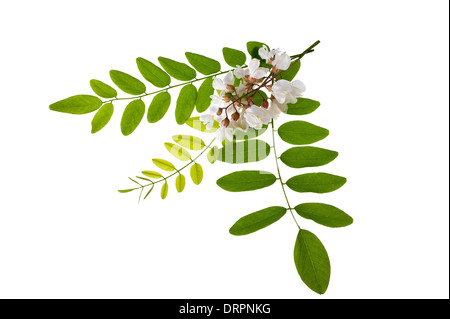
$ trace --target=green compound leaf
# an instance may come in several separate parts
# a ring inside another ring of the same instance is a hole
[[[126,73],[120,71],[114,70],[110,70],[110,76],[115,85],[124,92],[133,95],[139,95],[145,93],[147,87],[141,81],[134,77]]]
[[[244,140],[251,139],[257,137],[261,135],[267,130],[268,126],[269,125],[263,125],[261,129],[256,129],[249,127],[245,132],[239,129],[235,130],[235,132],[233,138],[237,140]]]
[[[320,102],[311,99],[303,98],[297,98],[297,99],[296,103],[290,104],[288,104],[287,114],[294,115],[304,115],[309,114],[313,112],[320,106]]]
[[[296,60],[291,62],[289,69],[286,70],[282,72],[283,73],[277,76],[277,80],[283,79],[288,81],[292,81],[300,70],[301,64],[300,60]]]
[[[302,147],[294,147],[287,150],[282,154],[280,158],[283,163],[290,167],[294,168],[315,167],[324,165],[329,163],[335,159],[338,155],[338,152],[333,151],[321,148],[308,146]]]
[[[129,103],[125,109],[120,123],[121,127],[121,131],[124,136],[128,136],[135,130],[140,123],[145,113],[145,105],[143,101],[139,99],[140,100],[135,100]]]
[[[212,77],[204,80],[198,90],[198,92],[196,104],[196,108],[197,112],[202,113],[206,111],[209,107],[211,103],[211,98],[210,96],[214,94],[214,88],[212,87],[213,79]]]
[[[143,77],[152,84],[157,87],[162,88],[170,84],[171,80],[170,76],[160,68],[151,62],[140,57],[136,59],[137,66],[140,72]]]
[[[219,156],[219,148],[216,146],[214,146],[207,154],[207,158],[210,163],[213,164],[215,163]]]
[[[218,150],[218,160],[224,162],[234,164],[240,164],[245,163],[256,162],[265,159],[270,153],[270,145],[264,141],[257,139],[253,139],[240,142],[231,142],[227,141],[224,143],[224,147]]]
[[[219,72],[221,68],[221,66],[219,62],[215,60],[202,55],[197,54],[190,52],[186,52],[185,55],[190,64],[199,72],[202,74],[207,75],[213,74]]]
[[[190,84],[184,86],[180,91],[176,104],[175,114],[176,122],[180,125],[184,124],[190,117],[195,107],[197,99],[197,90],[195,86]]]
[[[186,64],[162,57],[159,57],[158,60],[161,65],[168,74],[174,78],[181,81],[189,81],[195,78],[196,76],[196,71],[190,67]]]
[[[155,179],[158,179],[163,177],[159,172],[151,171],[142,171],[142,175],[143,174],[148,177]]]
[[[171,95],[167,92],[161,92],[156,95],[153,99],[149,107],[147,115],[147,119],[149,123],[155,123],[162,119],[166,113],[170,105],[171,101]]]
[[[261,47],[265,46],[268,50],[270,50],[269,46],[261,42],[253,41],[249,41],[251,42],[247,42],[247,50],[253,59],[254,58],[258,59],[262,60],[262,59],[259,55],[258,51]]]
[[[207,129],[205,124],[200,120],[200,117],[192,117],[187,120],[186,120],[185,124],[199,131],[209,133],[215,132],[220,126],[221,125],[217,122],[214,122],[213,126],[214,127],[210,130]]]
[[[206,144],[205,143],[201,138],[196,137],[189,135],[175,135],[171,138],[178,144],[191,150],[200,150],[204,148]]]
[[[194,184],[199,185],[201,182],[203,178],[203,170],[201,165],[197,163],[194,163],[191,167],[190,171],[190,175],[192,180],[194,183]]]
[[[296,145],[302,145],[314,143],[323,139],[328,136],[329,132],[327,129],[320,127],[304,121],[292,121],[283,124],[279,127],[278,132],[279,135],[282,140],[288,143]]]
[[[182,161],[187,161],[191,159],[191,156],[189,152],[180,146],[177,145],[172,143],[166,143],[164,144],[166,148],[173,156]]]
[[[164,199],[167,197],[168,193],[168,184],[166,180],[162,186],[161,191],[161,198]]]
[[[301,229],[298,234],[295,244],[294,251],[294,262],[299,275],[302,280],[310,289],[319,294],[324,294],[328,287],[331,271],[330,261],[326,250],[322,243],[314,234],[307,230]]]
[[[239,219],[229,230],[230,234],[238,236],[245,235],[255,232],[270,225],[274,223],[284,216],[287,210],[286,208],[278,206],[273,206],[258,211],[245,216]]]
[[[185,186],[185,176],[181,174],[179,174],[176,179],[175,182],[176,187],[177,191],[177,192],[181,193],[184,190]]]
[[[226,47],[224,47],[223,50],[223,54],[225,62],[230,66],[234,68],[236,68],[236,66],[240,66],[244,65],[246,61],[246,57],[245,53],[239,50],[234,49]]]
[[[163,159],[159,159],[155,158],[156,159],[152,159],[152,161],[155,165],[161,169],[165,170],[166,171],[172,171],[176,170],[175,166],[171,163],[168,161]]]
[[[66,113],[73,114],[86,114],[94,111],[100,108],[103,103],[98,97],[90,95],[76,95],[71,97],[70,97],[54,103],[49,106],[50,110]]]
[[[338,189],[343,186],[346,182],[346,178],[339,176],[326,173],[308,173],[306,174],[298,175],[291,178],[285,184],[291,189],[298,192],[328,193]]]
[[[269,172],[254,170],[250,170],[248,171],[242,171],[234,172],[230,174],[224,176],[217,180],[217,185],[226,191],[235,192],[250,191],[259,189],[267,187],[275,183],[276,179],[275,175]]]
[[[310,219],[314,221],[319,224],[329,227],[344,227],[349,225],[353,223],[353,219],[348,215],[337,207],[331,205],[320,203],[303,203],[295,207],[296,212],[303,218]]]
[[[93,91],[99,96],[105,98],[113,98],[117,96],[117,92],[115,89],[101,81],[95,79],[91,79],[93,80],[90,80],[90,85]]]
[[[112,103],[107,103],[102,106],[97,112],[91,122],[91,133],[93,134],[101,130],[108,123],[112,116],[114,111],[114,107]]]

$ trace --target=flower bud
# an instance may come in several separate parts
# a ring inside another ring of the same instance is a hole
[[[240,117],[239,113],[237,112],[236,112],[232,114],[231,117],[234,121],[237,121]]]
[[[247,84],[246,86],[246,90],[249,91],[253,89],[253,84],[249,83],[251,84]]]
[[[222,114],[223,110],[222,108],[219,108],[216,114],[218,116],[220,116]]]
[[[231,93],[234,91],[234,87],[235,86],[231,85],[228,84],[226,88],[226,92]]]
[[[223,101],[227,103],[231,101],[229,100],[231,100],[229,95],[224,95],[222,99]]]
[[[228,118],[226,118],[222,120],[221,123],[223,126],[228,127],[230,123],[230,122]]]
[[[261,107],[266,108],[267,109],[269,105],[268,101],[266,100],[265,100],[261,103]]]
[[[248,97],[246,98],[248,103],[251,104],[253,104],[254,100],[253,97]]]

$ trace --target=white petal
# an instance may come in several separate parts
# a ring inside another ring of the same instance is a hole
[[[263,77],[267,74],[269,70],[266,68],[257,68],[257,69],[252,72],[251,71],[250,77],[257,79],[261,79]]]
[[[304,83],[299,80],[296,80],[292,82],[292,86],[297,89],[300,93],[304,93],[306,90],[306,85],[305,87]]]
[[[224,78],[223,82],[225,86],[228,85],[233,85],[234,83],[234,79],[233,74],[230,70],[230,72],[228,72],[226,76]]]
[[[269,60],[270,56],[269,58],[269,51],[264,46],[262,47],[258,50],[258,53],[261,58],[267,60],[265,61]]]
[[[244,69],[239,66],[237,66],[238,67],[234,70],[234,74],[237,78],[241,79],[244,78],[245,74]]]
[[[252,59],[249,63],[248,68],[250,71],[250,73],[254,73],[252,72],[257,69],[260,65],[260,61],[257,59]]]
[[[213,79],[213,83],[212,85],[214,89],[219,90],[224,90],[226,87],[223,82],[222,79],[215,77]]]

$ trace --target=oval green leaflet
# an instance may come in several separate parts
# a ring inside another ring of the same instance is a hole
[[[234,49],[226,47],[224,47],[223,50],[223,56],[226,63],[230,66],[234,68],[236,68],[236,66],[240,66],[244,65],[246,61],[246,57],[245,53],[239,50]]]
[[[264,171],[252,170],[242,171],[234,172],[224,176],[217,180],[217,185],[226,191],[235,192],[250,191],[259,189],[267,187],[275,183],[276,179],[275,175],[269,172]]]
[[[192,180],[194,183],[194,184],[199,185],[201,182],[203,178],[203,170],[201,165],[197,163],[194,163],[191,167],[190,171],[190,175]]]
[[[110,77],[116,86],[124,92],[133,95],[139,95],[145,93],[146,89],[146,85],[136,78],[126,73],[116,70],[110,70]]]
[[[121,125],[121,131],[124,136],[130,135],[137,127],[140,123],[145,113],[145,105],[142,100],[138,99],[139,100],[134,100],[128,104],[123,113],[120,125]]]
[[[161,191],[161,198],[164,199],[167,197],[168,193],[168,184],[166,180],[162,186]]]
[[[181,125],[185,123],[189,118],[194,110],[197,99],[197,90],[195,86],[191,84],[187,84],[181,89],[177,100],[176,105],[175,114],[176,122]]]
[[[91,79],[93,80],[90,80],[90,85],[93,91],[99,96],[105,98],[113,98],[117,96],[117,91],[113,88],[107,84],[101,81],[95,79]]]
[[[315,167],[324,165],[329,163],[335,159],[338,155],[338,152],[333,151],[321,148],[308,146],[301,147],[294,147],[287,150],[280,156],[281,161],[288,166],[294,168]]]
[[[177,192],[181,193],[184,190],[185,186],[185,176],[181,174],[179,174],[176,179],[175,182],[176,187],[177,191]]]
[[[178,144],[191,150],[200,150],[204,148],[206,144],[205,143],[201,138],[196,137],[189,135],[175,135],[171,138]]]
[[[146,199],[153,189],[154,187],[154,183],[146,194],[144,198],[144,201]]]
[[[218,150],[218,160],[228,163],[235,164],[240,164],[245,163],[256,162],[265,159],[270,153],[270,145],[264,141],[257,139],[252,139],[239,142],[232,141],[234,142],[225,141],[224,146]]]
[[[185,55],[190,64],[199,72],[202,74],[206,75],[210,75],[219,72],[221,68],[221,66],[219,62],[215,60],[202,55],[190,52],[186,52]]]
[[[149,170],[145,171],[142,171],[142,174],[146,176],[151,178],[158,179],[164,177],[158,172],[152,171],[148,171]]]
[[[293,103],[287,105],[287,114],[294,115],[304,115],[309,114],[313,112],[320,106],[320,102],[311,99],[303,98],[297,98],[297,102]]]
[[[97,112],[91,122],[91,133],[93,134],[101,130],[108,123],[112,116],[114,111],[114,107],[112,103],[107,103],[102,106]]]
[[[189,161],[191,158],[191,156],[189,152],[180,146],[172,143],[166,143],[164,144],[166,148],[173,156],[182,161]]]
[[[274,223],[284,216],[287,210],[286,208],[278,206],[273,206],[258,211],[245,216],[241,218],[230,228],[229,232],[233,235],[237,236],[250,234],[268,226]]]
[[[214,88],[212,87],[213,79],[212,77],[205,79],[200,86],[198,90],[198,92],[196,104],[196,108],[197,112],[202,113],[206,111],[209,107],[211,103],[211,97],[214,93]]]
[[[86,114],[94,111],[100,108],[103,103],[102,100],[95,96],[89,95],[77,95],[64,99],[54,103],[49,106],[50,110],[66,113],[75,114]]]
[[[162,119],[166,113],[170,105],[171,101],[171,97],[170,93],[166,92],[160,92],[155,96],[150,104],[147,115],[147,119],[149,123],[155,123]]]
[[[175,166],[173,164],[166,160],[162,159],[154,158],[156,159],[152,159],[152,161],[155,165],[161,169],[165,170],[166,171],[172,171],[176,170]]]
[[[207,157],[208,161],[212,164],[214,164],[215,163],[219,156],[219,148],[216,146],[214,146],[209,152],[208,150]]]
[[[327,251],[321,242],[314,234],[307,230],[301,229],[298,233],[294,248],[294,262],[299,275],[302,280],[310,289],[319,294],[325,293],[328,287],[331,273],[331,267]]]
[[[187,65],[183,63],[172,60],[167,58],[161,57],[159,57],[158,60],[161,65],[166,72],[171,76],[176,79],[182,81],[189,81],[195,78],[196,76],[196,71]]]
[[[281,139],[286,142],[291,144],[298,145],[302,145],[314,143],[323,139],[328,136],[329,132],[327,129],[320,127],[304,121],[291,121],[281,125],[278,129],[278,133]]]
[[[200,117],[192,117],[187,120],[186,120],[185,124],[199,131],[209,133],[215,132],[220,126],[221,125],[217,122],[214,122],[212,128],[213,129],[208,130],[206,126],[200,119]]]
[[[312,220],[319,224],[329,227],[344,227],[349,225],[353,223],[353,219],[347,214],[338,208],[334,206],[326,204],[320,203],[304,203],[296,206],[295,210],[301,217]]]
[[[286,181],[286,185],[291,189],[297,192],[327,193],[338,189],[343,186],[346,182],[346,178],[339,176],[326,173],[308,173],[295,176]]]
[[[152,84],[157,87],[162,88],[169,85],[171,81],[170,76],[160,68],[151,62],[140,57],[136,59],[136,61],[138,68],[143,77]]]

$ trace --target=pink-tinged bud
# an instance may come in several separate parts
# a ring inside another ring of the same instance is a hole
[[[269,84],[271,85],[267,85],[266,88],[269,89],[267,90],[271,92],[272,90],[272,86],[274,85]]]
[[[245,110],[251,107],[251,105],[245,105],[244,107],[244,111]]]
[[[265,100],[261,103],[261,107],[266,108],[267,109],[269,105],[268,101],[266,100]]]
[[[278,73],[279,69],[278,68],[274,66],[272,69],[273,74],[274,73]]]
[[[222,114],[223,110],[224,109],[219,108],[216,114],[218,116],[220,116]]]
[[[228,95],[224,95],[222,99],[223,101],[227,103],[231,101],[230,96]]]
[[[221,123],[223,126],[228,127],[230,123],[230,122],[228,118],[226,118],[222,120]]]
[[[258,82],[258,79],[252,77],[248,80],[252,83],[254,83]]]
[[[244,77],[244,81],[247,82],[249,82],[250,76],[249,75],[245,75]]]
[[[273,101],[275,98],[275,96],[273,95],[271,95],[270,99]]]
[[[232,114],[231,117],[234,121],[237,121],[240,117],[239,113],[236,112]]]
[[[234,91],[234,86],[232,85],[227,85],[226,90],[226,92],[231,93]]]

